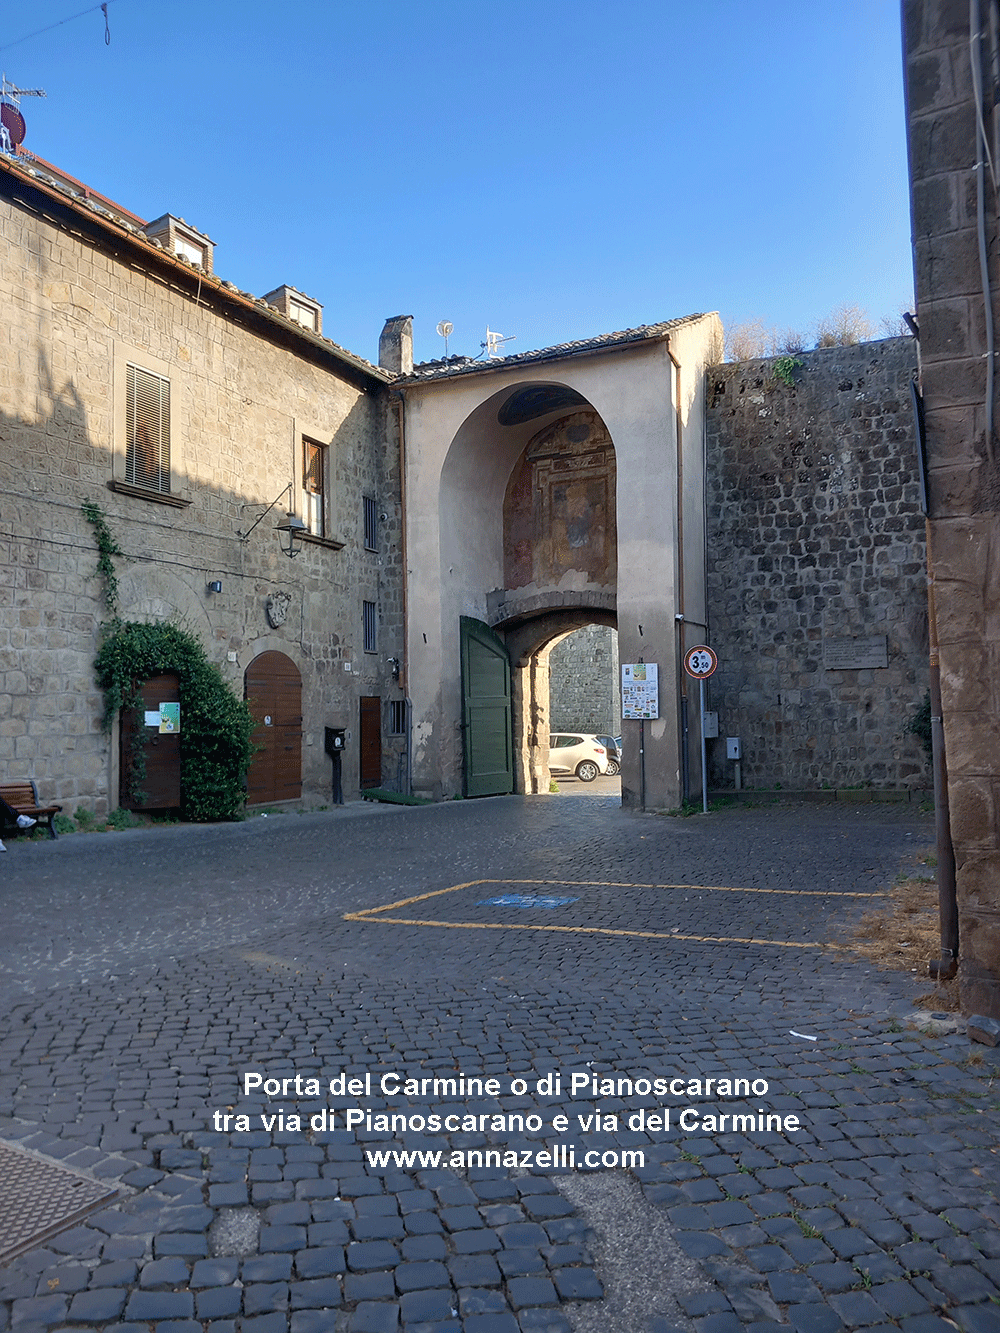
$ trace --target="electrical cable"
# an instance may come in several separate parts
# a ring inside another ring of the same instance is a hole
[[[61,20],[0,46],[0,51],[4,51],[65,24],[100,9],[104,12],[105,22],[105,44],[110,46],[110,32],[108,24],[107,8],[110,3],[114,4],[115,0],[104,0],[104,3],[92,7]]]

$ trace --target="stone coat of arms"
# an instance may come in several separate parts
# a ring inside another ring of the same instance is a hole
[[[290,595],[284,592],[277,592],[269,595],[265,603],[266,614],[269,624],[274,628],[279,628],[286,620],[291,599]]]

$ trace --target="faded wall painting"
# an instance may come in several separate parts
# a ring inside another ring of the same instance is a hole
[[[505,587],[556,586],[569,572],[585,573],[588,582],[604,586],[615,585],[617,570],[615,455],[612,440],[599,415],[591,410],[578,411],[545,428],[530,441],[514,471],[504,501]]]

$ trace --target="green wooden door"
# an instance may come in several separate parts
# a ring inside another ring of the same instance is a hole
[[[512,738],[509,658],[504,643],[484,622],[468,617],[461,617],[460,627],[462,676],[465,795],[469,797],[511,793],[513,789]]]

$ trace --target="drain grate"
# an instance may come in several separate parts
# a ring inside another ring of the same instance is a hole
[[[92,1211],[116,1197],[117,1189],[52,1160],[0,1141],[0,1264],[37,1247],[53,1236],[75,1224]]]

